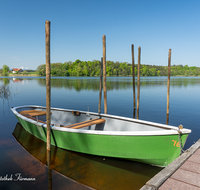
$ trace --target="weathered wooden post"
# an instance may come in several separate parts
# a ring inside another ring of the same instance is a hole
[[[166,123],[168,126],[169,118],[169,100],[170,86],[170,74],[171,60],[171,49],[169,49],[168,62],[168,75],[167,90],[167,114]]]
[[[139,106],[140,92],[140,62],[141,52],[141,48],[139,45],[138,50],[138,69],[137,84],[137,119],[139,119]]]
[[[134,46],[132,43],[132,66],[133,80],[133,100],[134,104],[133,108],[134,106],[133,118],[135,118],[135,113],[136,105],[135,90],[135,76],[134,61]]]
[[[46,21],[45,25],[45,29],[46,47],[46,112],[47,130],[47,150],[50,151],[51,149],[51,137],[50,139],[51,133],[50,125],[51,115],[50,111],[51,103],[51,82],[50,69],[51,71],[50,64],[50,21]]]
[[[106,81],[106,37],[107,36],[103,35],[103,82],[104,96],[104,113],[107,114],[107,96]]]
[[[98,113],[102,112],[101,111],[101,106],[102,92],[102,83],[103,69],[103,58],[101,58],[100,67],[100,82],[99,95],[99,100]]]

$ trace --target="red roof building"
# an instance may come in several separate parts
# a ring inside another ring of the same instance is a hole
[[[14,68],[12,69],[13,73],[19,72],[23,72],[23,70],[22,69]]]

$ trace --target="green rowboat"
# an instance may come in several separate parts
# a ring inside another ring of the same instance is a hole
[[[58,147],[65,149],[88,154],[109,157],[114,157],[136,161],[153,165],[164,167],[166,166],[179,156],[184,145],[191,130],[167,125],[150,122],[129,118],[105,114],[99,114],[97,113],[55,108],[51,108],[51,144]],[[24,129],[40,139],[46,142],[46,133],[47,129],[46,120],[46,108],[39,106],[20,106],[11,108],[11,109]]]

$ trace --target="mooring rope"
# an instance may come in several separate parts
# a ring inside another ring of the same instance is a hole
[[[178,128],[178,134],[180,147],[181,153],[182,153],[186,152],[184,151],[182,146],[181,133],[182,135],[181,129],[183,129],[183,125],[179,125]]]

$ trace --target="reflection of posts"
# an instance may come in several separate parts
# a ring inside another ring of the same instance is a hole
[[[103,35],[103,82],[104,96],[104,113],[107,114],[107,96],[106,81],[106,37],[107,36]]]
[[[139,106],[140,92],[140,63],[141,51],[141,47],[138,47],[138,69],[137,84],[137,119],[139,119]]]
[[[51,82],[50,69],[51,71],[50,64],[50,21],[46,21],[45,25],[46,41],[46,112],[47,130],[47,150],[50,150],[51,139],[50,138],[51,133],[50,128],[51,115],[50,110],[51,104],[50,106],[51,98],[51,93],[50,95],[51,87]]]
[[[102,92],[102,82],[103,68],[103,58],[101,58],[100,67],[101,65],[100,76],[100,81],[99,94],[99,100],[98,113],[102,112],[101,111],[101,106]]]
[[[48,190],[52,190],[52,176],[51,161],[51,151],[49,150],[47,150],[47,160],[48,174]]]
[[[136,105],[135,90],[135,76],[134,61],[134,46],[132,43],[132,67],[133,81],[133,101],[134,105],[132,106],[134,107],[133,118],[135,118],[135,113]]]
[[[170,86],[170,74],[171,60],[171,49],[169,49],[168,62],[168,75],[167,90],[167,112],[166,123],[168,126],[169,118],[169,100]]]

